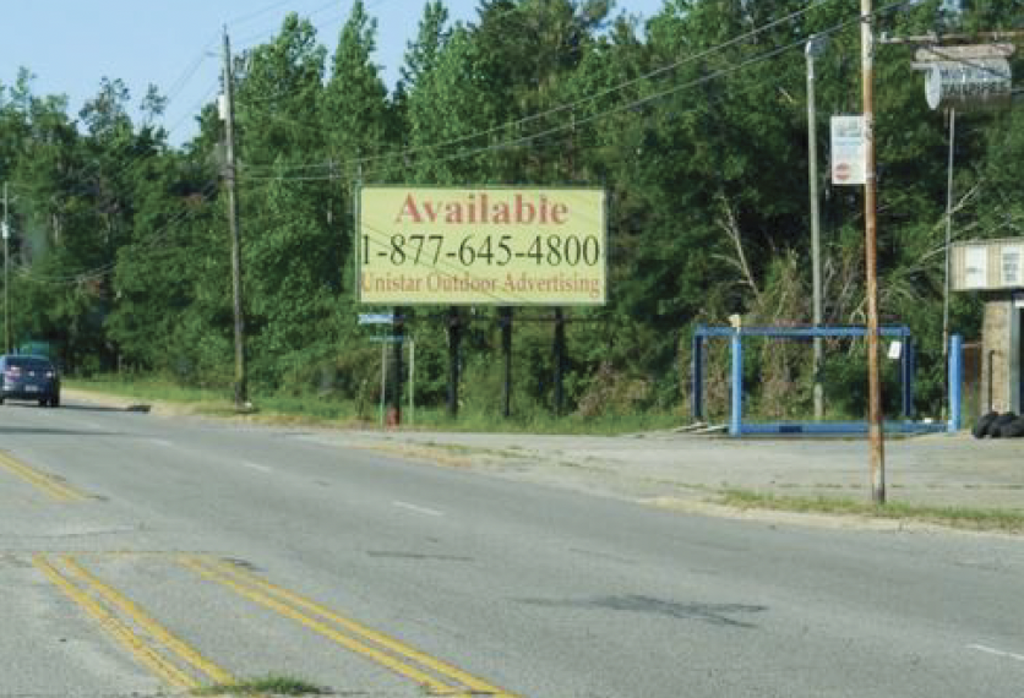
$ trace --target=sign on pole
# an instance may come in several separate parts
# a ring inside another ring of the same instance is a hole
[[[865,185],[867,169],[866,160],[865,124],[863,116],[832,116],[831,121],[831,141],[832,183],[836,185]]]
[[[954,108],[959,111],[1009,106],[1012,96],[1012,72],[1008,59],[1015,51],[1014,44],[993,44],[950,46],[928,46],[917,50],[913,67],[926,72],[925,91],[927,103],[931,109]]]
[[[948,62],[942,61],[930,64],[926,73],[925,90],[927,103],[931,109],[954,107],[959,111],[970,109],[1008,107],[1012,96],[1012,78],[1010,64],[1005,58],[979,58],[968,61]]]
[[[363,303],[387,306],[430,305],[604,305],[607,297],[606,194],[599,188],[477,188],[467,189],[390,186],[362,188],[359,193],[356,250],[358,300]]]

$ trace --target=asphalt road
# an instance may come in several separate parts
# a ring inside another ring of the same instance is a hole
[[[367,450],[347,449],[323,433],[130,413],[78,404],[55,410],[8,403],[0,412],[0,696],[119,696],[175,693],[193,686],[272,674],[296,677],[347,696],[506,695],[556,698],[724,696],[923,696],[1018,696],[1024,694],[1024,539],[934,532],[905,533],[818,529],[690,516],[605,497],[442,467],[410,463]]]

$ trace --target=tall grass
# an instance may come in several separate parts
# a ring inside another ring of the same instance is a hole
[[[544,407],[524,405],[521,401],[507,419],[496,409],[462,408],[457,418],[452,419],[443,407],[415,407],[411,411],[405,403],[402,412],[402,428],[409,429],[475,432],[494,432],[610,435],[673,428],[689,420],[669,412],[643,411],[633,414],[606,414],[595,416],[570,415],[556,417]],[[184,387],[165,379],[135,377],[130,380],[107,376],[91,379],[73,379],[65,382],[69,388],[108,394],[145,401],[157,401],[187,405],[195,412],[216,415],[234,414],[231,391],[222,389]],[[354,401],[307,394],[256,393],[250,395],[260,417],[266,420],[297,421],[373,428],[382,425],[378,406],[359,405]]]

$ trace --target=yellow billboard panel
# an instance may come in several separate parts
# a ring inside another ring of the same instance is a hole
[[[360,302],[379,305],[603,305],[606,300],[607,235],[605,191],[596,188],[486,188],[462,189],[391,186],[362,188],[359,193],[356,248],[357,256],[358,296]]]

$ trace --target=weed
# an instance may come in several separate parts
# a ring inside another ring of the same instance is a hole
[[[322,695],[326,693],[324,689],[299,679],[283,676],[269,675],[265,677],[239,681],[235,683],[211,685],[194,690],[192,694],[198,696],[245,696],[260,695],[297,696]]]

